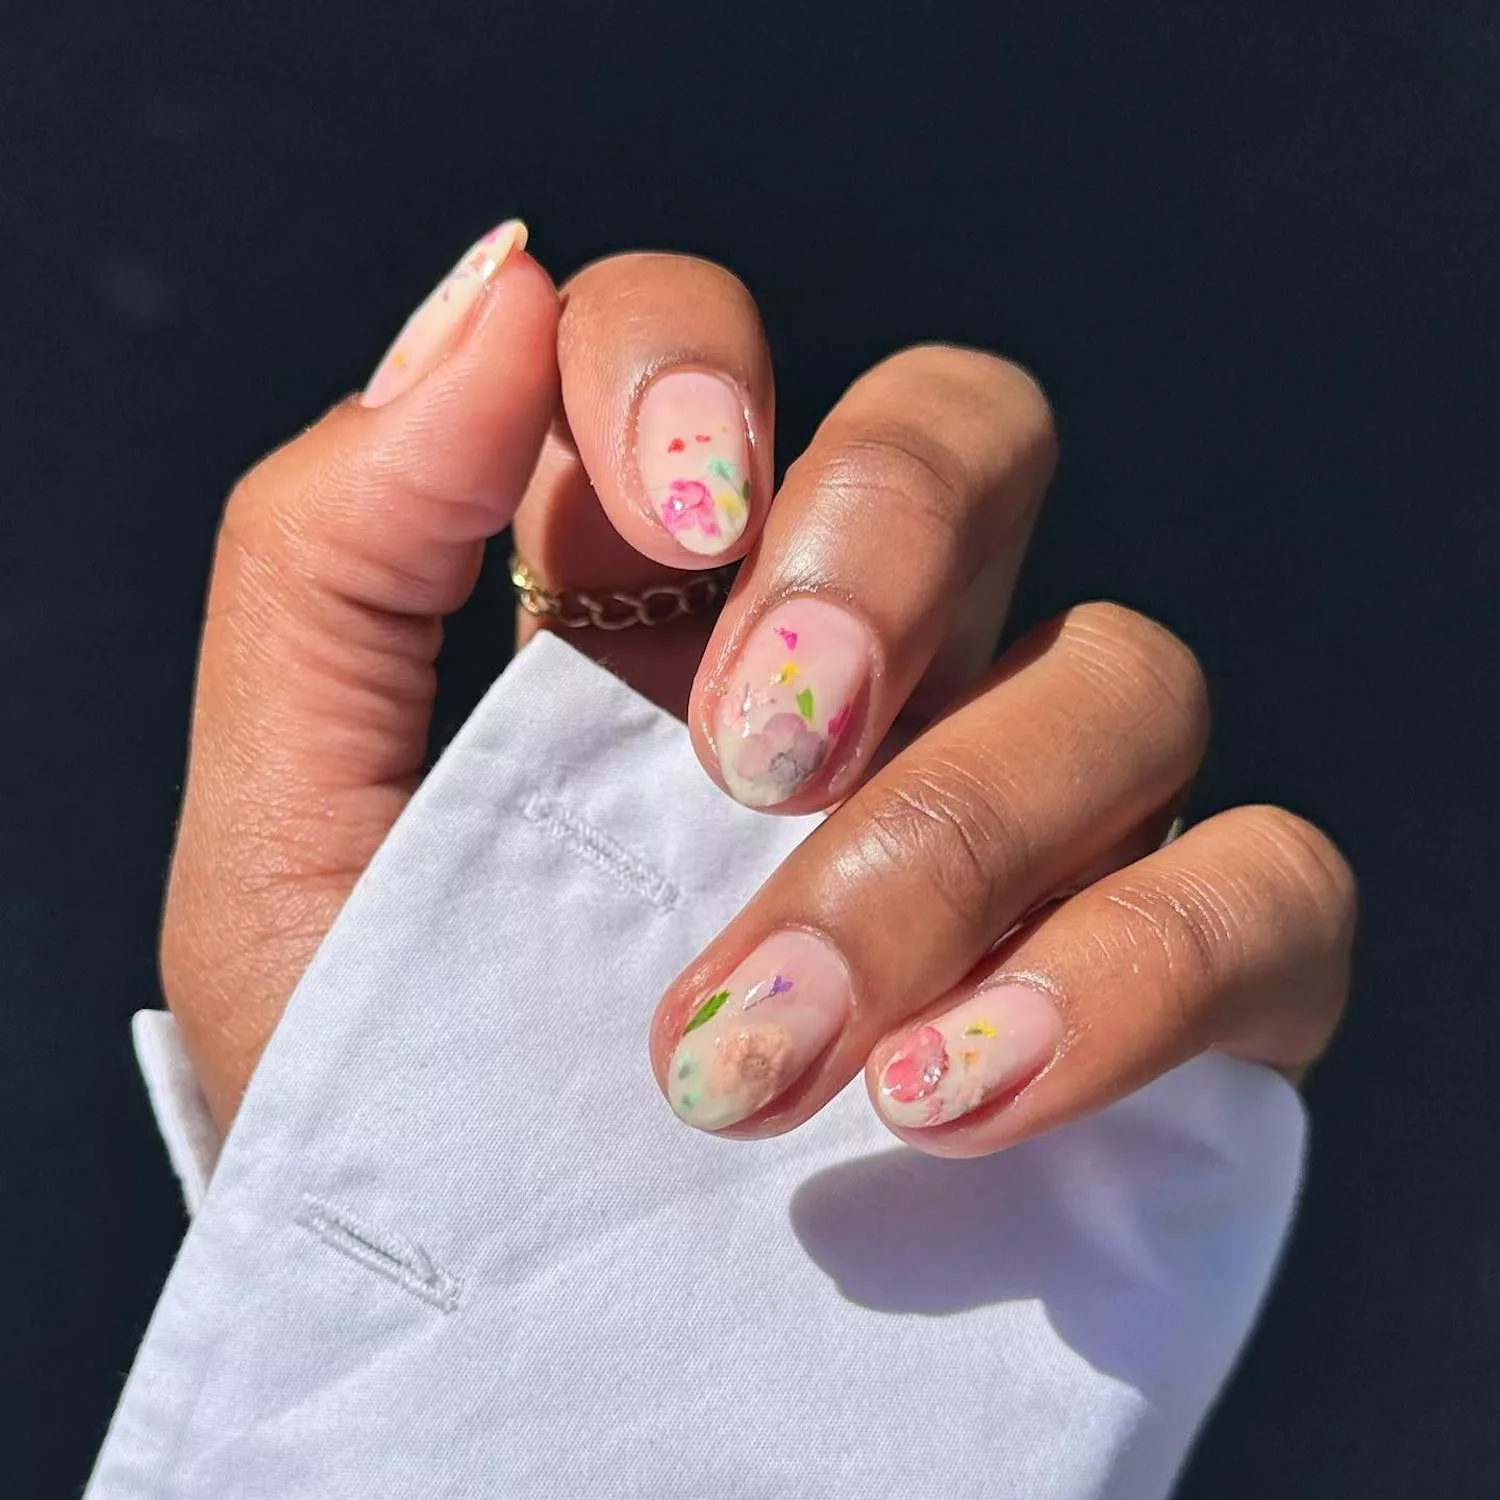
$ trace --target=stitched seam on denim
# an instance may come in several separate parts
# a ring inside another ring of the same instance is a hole
[[[539,793],[532,793],[523,806],[523,815],[582,859],[613,877],[616,881],[663,911],[672,910],[681,895],[677,886],[602,831],[579,818],[557,802]]]
[[[332,1249],[397,1284],[412,1295],[448,1314],[457,1309],[463,1282],[434,1264],[420,1245],[371,1228],[340,1207],[306,1194],[294,1217],[297,1224],[318,1236]]]

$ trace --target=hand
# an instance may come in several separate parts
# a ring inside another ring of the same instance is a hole
[[[841,804],[667,994],[656,1015],[652,1054],[663,1091],[688,1123],[739,1136],[774,1134],[801,1124],[863,1068],[875,1107],[904,1140],[936,1155],[981,1155],[1096,1109],[1208,1047],[1297,1073],[1325,1047],[1344,1004],[1354,909],[1353,881],[1341,856],[1318,830],[1279,808],[1235,808],[1159,848],[1202,758],[1209,725],[1204,679],[1191,651],[1158,625],[1113,604],[1085,604],[1030,634],[991,669],[992,652],[1053,463],[1054,428],[1038,388],[1011,364],[972,351],[930,346],[901,352],[861,377],[834,408],[768,508],[752,506],[745,534],[757,540],[698,666],[685,713],[706,771],[749,805],[799,812]],[[681,567],[713,539],[656,524],[650,508],[660,464],[691,463],[698,429],[711,436],[720,408],[702,404],[703,371],[715,373],[726,427],[744,412],[753,497],[760,497],[773,413],[767,349],[749,294],[721,270],[669,257],[628,257],[595,265],[571,286],[559,349],[572,447],[557,448],[517,519],[523,552],[555,577],[596,587],[650,576],[638,558]],[[699,642],[646,640],[657,694],[692,670]],[[671,381],[681,380],[685,404],[666,421]],[[881,770],[878,758],[916,734]]]
[[[515,251],[428,308],[361,401],[346,404],[247,477],[227,508],[205,634],[192,763],[162,949],[168,990],[216,1115],[225,1123],[296,978],[415,782],[423,752],[439,617],[467,594],[483,540],[516,516],[520,551],[547,581],[579,589],[634,588],[754,550],[710,641],[704,621],[575,640],[687,719],[707,771],[750,804],[800,812],[845,801],[670,992],[657,1014],[653,1053],[667,1096],[687,1121],[738,1135],[792,1128],[865,1066],[877,1108],[913,1144],[948,1155],[989,1151],[1095,1107],[1209,1045],[1295,1070],[1325,1045],[1343,1000],[1353,899],[1346,866],[1321,834],[1285,812],[1241,808],[1153,854],[1200,758],[1207,723],[1201,677],[1189,652],[1158,627],[1112,605],[1083,606],[1026,639],[992,671],[987,666],[1052,462],[1053,434],[1044,401],[1026,376],[993,357],[945,348],[912,349],[875,368],[845,395],[770,505],[770,363],[752,300],[727,273],[697,261],[641,255],[601,263],[574,279],[551,356],[557,302],[538,267]],[[1075,885],[1085,889],[1001,941],[1044,902]],[[559,373],[566,424],[548,432]],[[917,733],[883,770],[878,758]]]

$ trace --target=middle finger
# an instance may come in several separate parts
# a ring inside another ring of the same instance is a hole
[[[988,354],[944,345],[905,349],[857,380],[823,423],[808,450],[791,468],[768,516],[762,536],[714,633],[695,685],[689,720],[703,764],[744,804],[804,813],[848,795],[946,640],[967,633],[978,650],[943,650],[944,662],[967,661],[975,672],[987,664],[1034,516],[1053,468],[1054,442],[1050,413],[1036,385],[1015,366]],[[977,611],[960,605],[981,574],[984,594]]]

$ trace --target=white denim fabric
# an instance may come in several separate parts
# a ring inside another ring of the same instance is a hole
[[[724,1142],[683,1127],[661,1099],[646,1062],[646,1023],[659,993],[815,823],[748,813],[711,787],[680,726],[553,636],[524,651],[482,703],[386,841],[296,991],[219,1156],[169,1020],[138,1017],[137,1047],[174,1160],[196,1212],[135,1363],[87,1492],[92,1500],[425,1497],[616,1497],[1146,1500],[1165,1495],[1253,1320],[1290,1218],[1305,1125],[1298,1097],[1277,1075],[1214,1055],[1197,1060],[1094,1118],[988,1160],[943,1163],[903,1149],[877,1122],[858,1080],[805,1128],[766,1143]]]

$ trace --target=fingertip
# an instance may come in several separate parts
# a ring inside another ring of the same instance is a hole
[[[484,367],[490,380],[503,380],[505,384],[543,409],[538,412],[543,424],[550,421],[559,398],[556,342],[561,303],[554,282],[543,266],[525,251],[510,256],[505,265],[486,288],[468,336],[441,373],[462,380],[477,366]]]
[[[687,571],[714,568],[741,558],[752,548],[772,495],[774,395],[769,353],[754,301],[741,283],[721,267],[688,257],[632,254],[591,266],[569,285],[559,341],[563,402],[571,432],[600,504],[613,526],[634,550],[664,566]]]
[[[518,506],[557,405],[557,291],[544,269],[520,248],[525,226],[508,221],[477,241],[410,318],[362,395],[341,403],[252,470],[237,486],[225,515],[225,529],[257,536],[256,545],[282,555],[289,546],[311,553],[308,568],[325,589],[401,615],[447,613],[468,596],[478,566],[478,545],[507,525]]]
[[[380,361],[360,398],[364,406],[379,409],[418,389],[430,375],[469,340],[506,268],[514,269],[523,256],[530,233],[524,221],[514,218],[502,221],[471,244],[408,317]]]
[[[556,287],[546,270],[520,246],[528,233],[521,221],[513,221],[518,239],[472,297],[462,281],[457,300],[470,299],[449,347],[436,353],[409,383],[391,395],[387,368],[402,346],[400,337],[359,404],[367,410],[361,436],[371,464],[395,486],[456,504],[461,510],[454,523],[459,532],[479,538],[507,526],[519,504],[559,400],[556,340],[560,303]],[[385,399],[372,402],[371,391]]]

